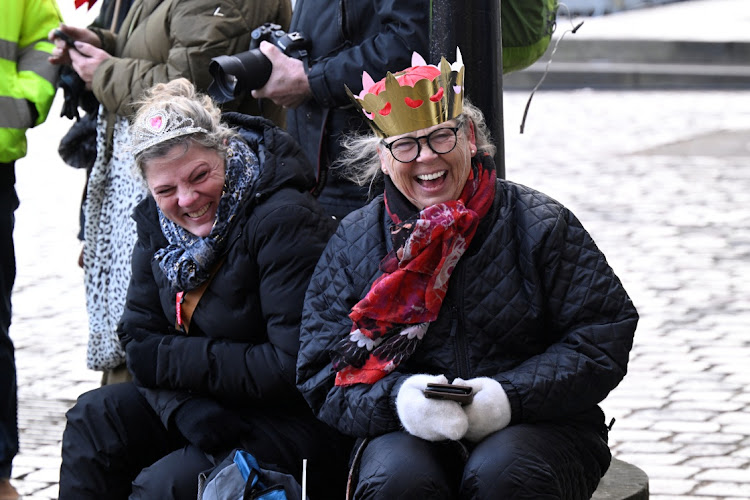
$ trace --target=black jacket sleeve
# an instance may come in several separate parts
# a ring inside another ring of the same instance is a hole
[[[545,303],[546,331],[538,333],[555,341],[542,353],[531,357],[512,369],[498,374],[495,378],[503,385],[512,405],[512,422],[547,420],[576,415],[597,405],[615,388],[626,374],[629,355],[638,319],[638,315],[632,302],[596,244],[575,216],[568,209],[562,209],[550,231],[530,253],[541,280],[540,290],[545,290]]]
[[[376,249],[380,246],[365,243],[368,238],[376,238],[381,229],[377,217],[369,217],[354,221],[350,216],[331,239],[319,261],[307,292],[303,314],[297,371],[298,387],[319,419],[347,435],[363,437],[383,434],[400,428],[394,405],[395,395],[405,376],[395,371],[372,385],[362,384],[340,387],[334,385],[335,372],[332,366],[329,353],[351,330],[352,322],[348,315],[353,305],[360,300],[379,273],[378,264],[383,255]],[[376,255],[362,255],[360,247],[369,247]]]

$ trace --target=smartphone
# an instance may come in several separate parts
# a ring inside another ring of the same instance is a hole
[[[74,40],[68,35],[59,29],[54,30],[54,37],[63,40],[69,48],[71,48],[75,49]]]
[[[429,383],[423,392],[426,398],[449,400],[456,401],[463,405],[467,405],[471,403],[473,399],[473,391],[472,387],[463,385]]]

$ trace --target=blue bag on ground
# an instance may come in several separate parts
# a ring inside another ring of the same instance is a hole
[[[237,449],[209,473],[201,473],[199,477],[199,487],[198,500],[293,500],[302,499],[302,490],[301,486],[292,475],[261,467],[253,456],[245,450]]]

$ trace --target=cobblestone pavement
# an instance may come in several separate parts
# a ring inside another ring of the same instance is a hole
[[[534,97],[524,135],[518,134],[526,93],[506,93],[505,121],[507,177],[550,194],[573,210],[600,246],[633,299],[641,315],[627,377],[603,404],[607,417],[617,419],[610,436],[615,456],[640,466],[650,477],[651,498],[662,500],[674,498],[750,498],[750,392],[745,389],[750,381],[750,282],[750,92],[598,92],[583,90],[538,94]]]
[[[743,498],[750,497],[750,393],[745,388],[750,382],[750,284],[750,92],[613,92],[582,90],[562,92],[536,92],[523,136],[518,131],[528,92],[505,92],[506,177],[549,193],[574,211],[605,253],[642,314],[627,377],[603,404],[607,417],[617,419],[610,438],[615,455],[647,471],[653,500]],[[71,123],[59,117],[59,99],[47,123],[30,133],[30,155],[17,163],[19,197],[23,202],[17,213],[16,237],[18,274],[13,301],[15,319],[10,333],[16,345],[20,406],[21,452],[14,463],[15,484],[26,499],[56,499],[64,412],[81,392],[98,386],[99,374],[85,369],[86,320],[81,270],[77,266],[78,206],[84,179],[83,173],[61,163],[56,151],[59,140]]]

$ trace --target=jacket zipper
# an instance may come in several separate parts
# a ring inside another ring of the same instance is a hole
[[[452,289],[458,291],[458,293],[453,293],[453,304],[451,307],[452,318],[451,327],[451,335],[454,340],[455,351],[457,364],[457,373],[460,378],[466,379],[470,376],[468,362],[467,341],[462,319],[464,313],[462,296],[461,292],[463,289],[464,273],[462,267],[457,267],[451,279],[453,285]]]

